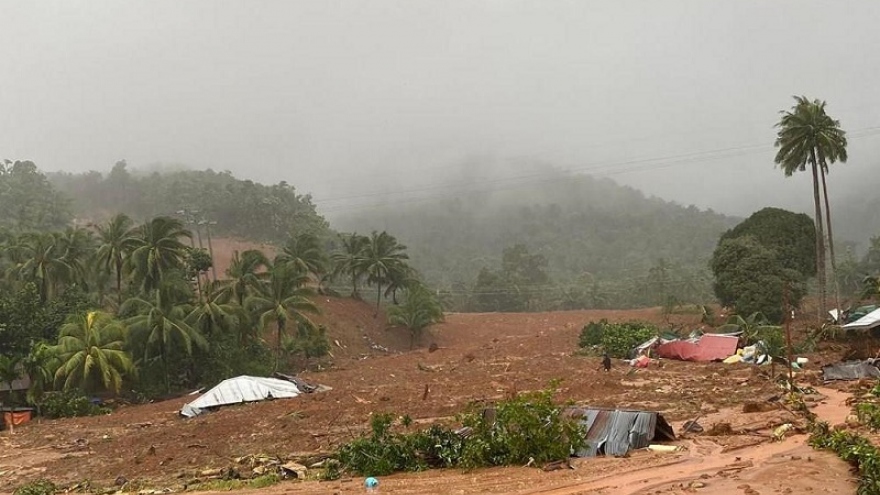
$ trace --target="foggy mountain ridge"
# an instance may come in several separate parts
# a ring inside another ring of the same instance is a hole
[[[528,158],[502,160],[493,155],[480,155],[435,168],[442,172],[441,176],[406,174],[379,174],[375,177],[352,176],[340,181],[340,186],[333,194],[318,196],[304,190],[295,181],[287,180],[297,193],[311,199],[317,209],[336,229],[365,231],[374,228],[394,230],[391,223],[371,214],[389,208],[411,208],[467,196],[471,200],[507,192],[518,197],[518,202],[524,205],[530,204],[529,192],[571,181],[596,180],[637,193],[647,199],[721,215],[736,221],[766,206],[778,207],[812,215],[813,208],[809,173],[800,173],[787,179],[779,169],[775,181],[780,185],[779,194],[767,195],[758,189],[741,191],[743,202],[751,205],[746,209],[740,208],[733,212],[683,202],[678,198],[652,194],[620,182],[616,175],[596,176],[583,172],[572,172],[544,161]],[[836,236],[841,243],[850,245],[856,254],[860,254],[870,238],[880,234],[880,219],[873,214],[880,206],[880,198],[872,192],[880,189],[880,178],[870,177],[844,188],[836,182],[838,167],[852,167],[852,164],[835,164],[828,178]],[[154,163],[142,166],[128,166],[133,177],[143,177],[153,174],[197,170],[182,163]],[[352,218],[369,218],[374,216],[381,219],[367,221],[368,229],[355,223]],[[549,204],[550,199],[541,194],[539,204]],[[66,174],[50,173],[50,178]]]
[[[264,183],[286,181],[311,194],[332,219],[344,203],[319,199],[421,187],[428,178],[470,178],[445,169],[470,157],[536,157],[568,170],[609,177],[653,196],[741,217],[766,204],[801,211],[809,211],[809,173],[787,179],[773,165],[774,125],[795,94],[828,101],[828,111],[850,135],[850,163],[833,167],[830,186],[834,204],[849,202],[848,193],[876,197],[865,185],[880,156],[880,98],[876,91],[880,61],[870,50],[880,42],[880,3],[868,0],[839,3],[808,0],[709,2],[690,0],[614,2],[495,2],[489,1],[253,2],[52,0],[44,2],[3,2],[5,38],[29,42],[0,45],[6,76],[0,82],[0,147],[6,157],[31,159],[43,169],[82,172],[124,157],[132,164],[185,163],[196,169],[228,170],[240,177]],[[845,222],[868,206],[834,209]],[[798,36],[821,26],[822,36]],[[854,228],[846,237],[866,237]]]

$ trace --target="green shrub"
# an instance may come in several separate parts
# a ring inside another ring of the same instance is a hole
[[[856,404],[855,408],[859,421],[874,430],[880,429],[880,406],[879,404],[868,402]]]
[[[589,322],[583,329],[580,335],[579,343],[580,347],[590,347],[599,345],[614,358],[630,358],[630,352],[633,348],[659,334],[659,329],[647,323],[641,322],[611,323],[604,319],[597,322]]]
[[[62,392],[47,394],[39,404],[41,414],[48,418],[59,418],[89,416],[105,414],[110,412],[109,408],[102,407],[91,403],[88,397],[73,391]]]
[[[580,334],[579,341],[579,347],[584,348],[598,346],[602,344],[602,340],[604,333],[604,328],[608,324],[607,320],[603,319],[598,322],[590,322],[584,326]]]
[[[564,416],[565,408],[556,405],[552,400],[554,389],[522,395],[499,403],[492,414],[468,413],[461,422],[474,430],[463,447],[462,467],[471,468],[489,466],[524,464],[532,460],[538,464],[569,458],[572,452],[585,448],[585,433],[580,422],[573,418]]]
[[[196,489],[200,491],[230,491],[240,489],[256,489],[265,488],[279,483],[282,479],[276,474],[266,474],[249,479],[223,479],[213,480],[203,483],[198,484]]]
[[[843,460],[851,464],[858,472],[860,477],[857,495],[880,495],[880,451],[868,439],[857,434],[846,430],[831,431],[827,423],[821,422],[813,425],[809,443],[814,448],[833,451]]]
[[[436,425],[422,431],[401,433],[393,432],[394,418],[389,414],[375,414],[371,420],[371,434],[341,446],[337,458],[347,470],[363,475],[385,475],[398,471],[418,471],[432,468],[455,467],[471,468],[489,466],[524,464],[531,461],[538,464],[568,458],[574,450],[579,450],[585,446],[585,432],[577,419],[564,415],[565,408],[553,403],[554,389],[527,394],[499,403],[491,414],[477,409],[466,412],[459,417],[467,433],[459,433],[448,428]]]
[[[57,487],[48,479],[41,478],[35,481],[19,486],[13,493],[13,495],[54,495],[57,491]]]

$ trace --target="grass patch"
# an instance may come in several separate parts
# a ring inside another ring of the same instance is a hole
[[[241,489],[257,489],[272,486],[280,482],[281,478],[276,474],[268,474],[249,479],[212,480],[191,487],[186,491],[229,491]]]

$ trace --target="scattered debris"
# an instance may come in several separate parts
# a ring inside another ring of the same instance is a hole
[[[682,434],[691,433],[689,432],[698,433],[703,433],[704,429],[697,421],[699,417],[697,419],[690,421],[686,421],[683,426]]]
[[[720,361],[736,353],[739,337],[733,335],[711,334],[705,334],[695,339],[672,341],[659,345],[656,349],[656,355],[661,358],[674,359],[686,361],[697,361],[701,362]]]
[[[631,449],[645,448],[653,441],[671,441],[676,439],[672,428],[660,413],[648,411],[634,411],[581,408],[572,408],[571,412],[581,417],[587,433],[587,447],[576,453],[577,457],[591,457],[602,454],[606,455],[619,456],[628,454]]]
[[[730,424],[726,422],[722,422],[720,423],[714,423],[705,434],[709,436],[729,436],[734,434],[734,431]]]
[[[426,365],[422,363],[418,363],[417,365],[418,369],[422,371],[433,372],[438,372],[443,370],[443,367],[439,365]]]
[[[773,434],[773,439],[776,441],[780,441],[784,440],[786,434],[795,427],[790,423],[786,423],[774,429]]]
[[[574,469],[569,460],[562,460],[558,461],[551,462],[543,466],[542,470],[546,472],[565,469]]]
[[[880,369],[877,368],[878,360],[872,359],[868,359],[863,361],[849,361],[831,365],[827,365],[822,368],[824,381],[845,380],[856,380],[866,378],[875,378],[880,377]]]
[[[184,417],[193,417],[215,408],[226,405],[267,400],[268,399],[293,398],[302,393],[293,382],[282,379],[247,376],[240,376],[225,380],[195,400],[183,406],[179,413]]]
[[[659,453],[671,453],[678,452],[682,450],[682,446],[672,445],[663,445],[651,444],[646,447],[646,449],[652,452]]]
[[[764,401],[746,401],[742,407],[742,413],[750,413],[765,412],[777,409],[778,405],[770,402]]]

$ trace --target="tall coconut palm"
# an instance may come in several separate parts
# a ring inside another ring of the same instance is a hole
[[[283,338],[289,322],[295,322],[313,325],[306,313],[317,313],[319,309],[307,298],[315,293],[305,285],[309,276],[290,265],[282,263],[273,266],[269,273],[269,278],[261,283],[256,294],[248,297],[245,301],[245,308],[257,317],[260,328],[266,329],[272,324],[276,324],[276,368],[279,363]]]
[[[847,159],[847,140],[845,132],[840,127],[840,122],[832,119],[826,115],[826,125],[827,129],[820,141],[823,145],[817,151],[821,175],[822,194],[824,199],[829,252],[832,268],[832,274],[835,284],[836,305],[838,312],[842,311],[839,282],[837,274],[837,262],[834,247],[834,241],[826,176],[830,171],[828,164],[838,162],[845,163]],[[821,106],[824,114],[825,101],[821,101]],[[831,152],[830,156],[825,154]]]
[[[77,227],[70,227],[56,236],[60,250],[63,252],[62,256],[69,269],[69,278],[68,282],[85,286],[87,282],[89,267],[95,253],[95,241],[93,233],[89,230]]]
[[[172,349],[181,346],[188,354],[192,354],[193,345],[203,349],[208,349],[208,342],[200,332],[189,323],[188,317],[191,313],[191,308],[188,304],[180,302],[165,287],[153,291],[151,298],[131,298],[125,301],[120,311],[123,314],[136,314],[126,320],[131,336],[131,340],[143,343],[142,355],[145,362],[157,356],[162,361],[166,392],[170,392],[170,378],[169,357]]]
[[[411,284],[405,291],[403,304],[391,307],[388,312],[390,324],[404,326],[411,332],[411,348],[419,340],[424,329],[443,320],[443,314],[442,307],[437,297],[421,284]]]
[[[99,245],[97,252],[97,261],[100,267],[108,274],[112,272],[116,279],[116,288],[119,306],[122,304],[122,281],[124,273],[124,265],[126,257],[132,252],[138,244],[136,237],[136,232],[133,226],[133,222],[126,214],[118,214],[109,220],[106,224],[97,226]]]
[[[41,301],[46,302],[54,295],[55,290],[60,283],[68,279],[72,271],[65,258],[65,253],[57,236],[50,233],[25,233],[20,236],[17,241],[9,250],[14,263],[10,268],[20,279],[35,283],[39,289]]]
[[[408,256],[405,252],[406,246],[398,243],[395,237],[384,231],[380,233],[374,231],[370,237],[363,256],[363,269],[368,277],[368,282],[377,286],[376,308],[378,312],[381,299],[383,285],[389,282],[389,275],[396,271],[402,271]]]
[[[417,277],[416,271],[411,267],[404,263],[397,263],[392,265],[387,277],[387,286],[384,294],[386,299],[391,297],[394,304],[398,304],[397,292],[401,290],[420,283]]]
[[[370,238],[354,233],[351,234],[341,236],[342,247],[341,251],[333,254],[331,258],[334,264],[334,268],[333,272],[334,276],[346,275],[351,277],[352,289],[352,297],[359,297],[357,284],[364,274],[364,263],[365,253],[370,242]]]
[[[29,377],[31,383],[27,393],[27,401],[32,404],[39,406],[40,400],[47,389],[50,389],[54,379],[55,371],[59,368],[60,364],[56,353],[54,347],[40,341],[32,346],[28,355],[22,359],[22,368]]]
[[[216,335],[219,332],[231,331],[236,325],[240,318],[247,318],[242,313],[242,307],[235,304],[222,303],[218,297],[217,292],[208,292],[192,309],[187,318],[188,323],[202,334],[206,339]]]
[[[181,221],[170,217],[156,217],[139,227],[137,234],[132,243],[134,248],[130,258],[135,275],[140,282],[143,292],[150,292],[158,287],[164,274],[170,271],[183,269],[187,249],[181,239],[192,237],[192,233],[186,229]]]
[[[325,253],[317,236],[308,233],[304,233],[295,236],[291,236],[283,248],[282,252],[276,259],[275,263],[288,263],[293,265],[297,269],[314,277],[316,281],[320,281],[322,274],[324,273],[327,261]]]
[[[125,336],[125,327],[110,314],[92,311],[84,314],[73,314],[69,316],[60,331],[58,343],[53,350],[61,363],[55,374],[56,383],[63,382],[64,389],[77,388],[92,390],[100,386],[115,393],[119,392],[122,384],[123,376],[133,370],[132,357],[124,350]]]
[[[260,250],[247,250],[241,253],[235,250],[229,267],[226,271],[227,279],[221,282],[217,296],[221,301],[235,301],[240,306],[244,306],[244,301],[249,294],[253,293],[267,274],[266,270],[270,263],[266,256]]]
[[[808,163],[812,171],[815,218],[817,237],[816,241],[817,261],[817,279],[819,287],[819,308],[820,316],[825,314],[825,297],[826,291],[825,268],[825,233],[820,196],[820,177],[827,167],[827,163],[846,160],[846,140],[844,131],[840,129],[839,122],[832,119],[825,113],[825,103],[818,100],[809,101],[805,96],[795,97],[796,104],[790,110],[782,111],[780,120],[777,124],[778,131],[775,145],[779,148],[774,162],[781,167],[787,177],[798,171],[805,171]]]

